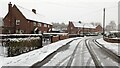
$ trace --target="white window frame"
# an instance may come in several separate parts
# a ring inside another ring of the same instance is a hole
[[[38,26],[41,27],[43,25],[40,23],[38,23]]]
[[[51,25],[48,25],[48,29],[50,26]]]
[[[20,20],[16,20],[16,25],[20,25]]]
[[[18,29],[17,28],[16,33],[18,33]]]
[[[33,22],[33,23],[35,27],[37,23],[35,22]]]
[[[47,27],[47,24],[44,24],[44,27]]]
[[[11,33],[11,30],[8,30],[8,33]]]

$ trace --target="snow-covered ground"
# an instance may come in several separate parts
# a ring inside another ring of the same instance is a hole
[[[103,38],[99,38],[101,39],[97,39],[96,41],[103,45],[107,48],[109,49],[118,55],[120,55],[119,52],[119,48],[118,50],[119,46],[117,45],[120,45],[120,44],[116,43],[110,43],[103,40]]]
[[[47,56],[58,49],[59,48],[61,47],[70,41],[74,39],[77,39],[81,37],[77,37],[75,38],[71,38],[59,41],[48,45],[36,50],[23,54],[20,55],[15,57],[6,57],[0,56],[0,67],[5,66],[30,66],[39,61],[41,61]]]

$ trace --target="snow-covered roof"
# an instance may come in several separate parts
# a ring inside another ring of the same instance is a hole
[[[72,22],[75,28],[76,27],[83,27],[83,24],[81,24],[77,22]]]
[[[87,23],[82,23],[76,22],[72,22],[74,26],[75,27],[79,27],[84,28],[82,27],[87,28],[96,28],[96,26],[91,25],[93,24]]]
[[[37,13],[36,14],[33,12],[31,11],[33,10],[29,10],[22,7],[18,5],[16,5],[16,6],[25,17],[26,19],[35,21],[44,23],[52,25],[51,23],[47,22],[46,21],[45,16],[41,15]]]
[[[119,33],[120,31],[109,31],[112,33]]]

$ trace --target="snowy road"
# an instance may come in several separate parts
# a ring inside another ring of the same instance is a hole
[[[119,56],[118,58],[113,57],[116,55],[113,56],[112,54],[109,54],[109,52],[105,52],[108,51],[107,48],[105,50],[107,51],[104,51],[103,48],[105,48],[100,45],[94,43],[96,42],[92,41],[94,40],[90,38],[90,39],[87,40],[87,44],[91,49],[91,51],[93,51],[95,55],[97,60],[99,63],[99,65],[106,67],[104,66],[108,67],[106,66],[118,66],[118,62],[120,60]],[[118,61],[116,61],[117,59]]]
[[[72,67],[77,66],[88,67],[89,65],[89,68],[91,67],[92,68],[97,66],[98,67],[99,65],[99,68],[105,68],[109,66],[113,66],[117,68],[118,66],[118,61],[115,60],[120,60],[119,58],[114,58],[113,55],[107,53],[103,50],[101,49],[103,48],[99,48],[103,46],[101,46],[95,43],[97,42],[93,41],[96,38],[86,37],[82,38],[84,39],[80,39],[72,41],[70,44],[64,46],[54,53],[49,57],[44,60],[45,61],[39,62],[34,64],[33,67],[36,66],[43,68],[46,66],[70,66]]]

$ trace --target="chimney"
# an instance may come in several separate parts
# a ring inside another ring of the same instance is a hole
[[[34,9],[32,9],[32,13],[33,11],[36,15],[36,10]]]
[[[8,7],[8,12],[11,12],[12,8],[12,6],[11,2],[9,2]]]
[[[69,23],[72,23],[72,21],[69,21]]]

